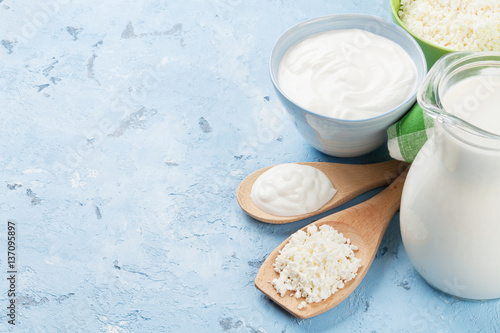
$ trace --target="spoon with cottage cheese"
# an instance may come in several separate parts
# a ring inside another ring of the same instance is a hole
[[[383,191],[367,201],[321,219],[306,226],[292,235],[274,250],[263,263],[255,279],[255,286],[275,302],[293,315],[302,319],[311,318],[335,307],[350,295],[362,281],[372,263],[383,236],[393,216],[400,207],[401,196],[408,169]]]
[[[237,191],[237,199],[240,206],[248,215],[262,222],[277,224],[289,223],[317,215],[337,207],[372,189],[386,185],[400,174],[407,164],[394,160],[387,162],[359,165],[320,162],[298,163],[290,163],[267,167],[256,171],[245,178],[240,185]]]

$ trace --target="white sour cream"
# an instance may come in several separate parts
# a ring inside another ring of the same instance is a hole
[[[258,177],[252,188],[250,196],[255,205],[262,210],[270,214],[277,216],[295,216],[314,212],[330,201],[337,191],[336,190],[327,176],[319,170],[310,166],[291,163],[289,164],[282,164],[271,168]]]
[[[307,38],[290,47],[284,55],[280,64],[278,76],[279,85],[285,95],[301,107],[313,112],[338,119],[353,120],[368,119],[389,112],[408,99],[416,87],[417,71],[415,64],[403,48],[391,40],[360,29],[326,31]]]

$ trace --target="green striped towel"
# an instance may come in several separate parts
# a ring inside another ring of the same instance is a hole
[[[390,155],[395,159],[404,161],[409,163],[413,162],[418,152],[432,134],[434,123],[432,118],[424,113],[417,103],[402,119],[390,127],[388,129],[388,147]]]

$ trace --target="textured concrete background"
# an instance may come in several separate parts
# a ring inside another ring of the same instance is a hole
[[[234,198],[237,185],[246,175],[262,167],[283,162],[306,161],[378,162],[389,158],[384,148],[361,158],[341,160],[318,153],[301,139],[277,100],[268,76],[268,58],[274,42],[285,29],[303,20],[335,13],[369,13],[389,19],[388,0],[329,1],[199,0],[173,1],[78,1],[64,0],[26,1],[0,0],[0,225],[0,275],[7,276],[6,249],[7,220],[16,221],[18,230],[17,327],[7,325],[7,280],[0,279],[0,331],[39,332],[367,332],[500,332],[500,301],[478,302],[461,301],[433,290],[415,273],[401,244],[398,215],[393,219],[372,267],[359,288],[337,308],[310,320],[297,320],[273,304],[254,287],[253,281],[262,261],[284,239],[311,220],[279,226],[260,223],[243,214]],[[372,196],[377,190],[353,201],[348,206]]]

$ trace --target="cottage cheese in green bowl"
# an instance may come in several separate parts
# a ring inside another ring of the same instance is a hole
[[[451,1],[420,0],[390,0],[391,13],[394,22],[409,32],[415,39],[422,49],[426,57],[429,70],[441,56],[454,51],[500,51],[500,7],[497,1],[471,0]]]

